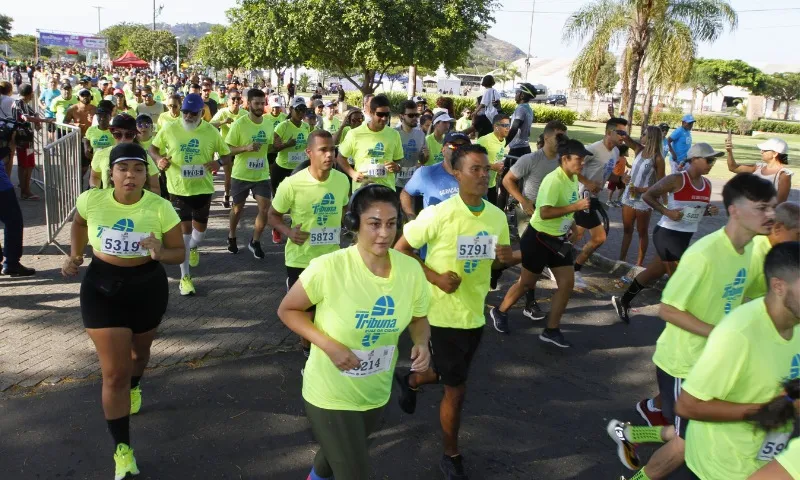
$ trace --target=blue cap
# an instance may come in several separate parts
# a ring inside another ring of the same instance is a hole
[[[198,112],[202,111],[204,107],[204,102],[202,98],[199,94],[190,93],[184,98],[181,110],[183,111]]]
[[[448,144],[452,143],[456,141],[461,141],[465,143],[470,143],[470,139],[466,134],[459,132],[448,132],[445,136],[444,141],[443,139],[443,144]]]
[[[688,123],[692,123],[695,122],[695,119],[692,114],[688,114],[684,116],[683,115],[682,122]]]

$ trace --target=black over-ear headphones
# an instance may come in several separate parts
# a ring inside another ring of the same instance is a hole
[[[363,186],[354,191],[349,200],[349,209],[345,214],[343,220],[343,226],[352,232],[358,231],[360,224],[360,216],[361,212],[356,201],[359,195],[363,192],[369,190],[381,188],[385,189],[395,195],[396,195],[396,193],[388,187],[376,183],[372,183]],[[402,222],[402,211],[399,202],[395,196],[395,200],[392,202],[398,210],[398,223]]]

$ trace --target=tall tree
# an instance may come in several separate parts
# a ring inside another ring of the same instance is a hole
[[[148,61],[159,61],[168,56],[174,59],[176,54],[176,42],[175,37],[171,32],[164,30],[144,30],[126,38],[123,44],[141,59]]]
[[[13,19],[12,17],[0,14],[0,41],[8,41],[11,37],[11,31],[12,27]]]
[[[771,98],[777,103],[774,107],[776,111],[780,103],[785,103],[784,120],[788,120],[790,107],[791,102],[800,99],[800,73],[776,73],[769,76],[767,80],[766,95]]]
[[[200,38],[196,48],[193,53],[192,58],[205,65],[210,66],[217,70],[227,70],[232,76],[234,72],[242,63],[246,53],[241,47],[234,34],[228,27],[217,25],[213,25],[209,33]]]
[[[756,94],[762,93],[766,85],[766,78],[760,70],[740,60],[702,59],[697,59],[694,64],[692,72],[690,76],[692,87],[701,93],[701,110],[707,96],[717,92],[727,85],[733,85],[745,88]]]
[[[108,44],[108,49],[111,56],[115,58],[120,56],[125,53],[125,50],[129,48],[129,39],[135,36],[140,35],[144,32],[149,31],[149,28],[141,24],[125,22],[113,25],[101,30],[100,35],[106,37]]]
[[[695,42],[708,42],[716,40],[723,32],[726,26],[732,29],[736,27],[738,21],[736,12],[726,0],[595,0],[571,15],[564,27],[564,39],[568,41],[588,39],[582,53],[600,55],[611,47],[624,42],[629,58],[625,59],[626,69],[622,72],[627,75],[628,85],[627,90],[629,98],[626,116],[632,119],[639,86],[640,76],[652,44],[659,42],[659,32],[667,32],[673,22],[684,23]]]

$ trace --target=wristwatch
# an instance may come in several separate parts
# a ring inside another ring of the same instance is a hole
[[[223,161],[222,163],[221,159],[217,159],[217,162],[219,166],[223,166]]]

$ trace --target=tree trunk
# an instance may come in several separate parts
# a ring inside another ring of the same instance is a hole
[[[638,85],[639,75],[644,55],[644,49],[637,49],[632,54],[630,81],[629,101],[627,105],[626,117],[629,122],[627,128],[629,133],[631,129],[633,122],[635,106],[638,92]]]
[[[702,114],[705,100],[707,98],[707,94],[700,92],[702,93],[700,105],[699,114]]]
[[[622,74],[621,82],[622,86],[621,99],[619,109],[621,117],[622,112],[626,111],[629,99],[629,93],[630,75],[629,77],[630,65],[628,51],[628,49],[626,48],[623,59]]]
[[[650,117],[652,112],[653,96],[653,87],[649,85],[648,86],[643,103],[642,120],[641,130],[643,134],[649,123]]]
[[[790,108],[791,101],[786,101],[786,106],[783,120],[788,120]]]
[[[697,89],[692,89],[692,98],[690,108],[690,113],[694,113],[695,106],[696,102]]]
[[[416,90],[417,86],[416,83],[417,73],[417,69],[416,65],[411,65],[409,68],[409,78],[411,89],[410,93],[409,98],[412,98],[416,94]]]

